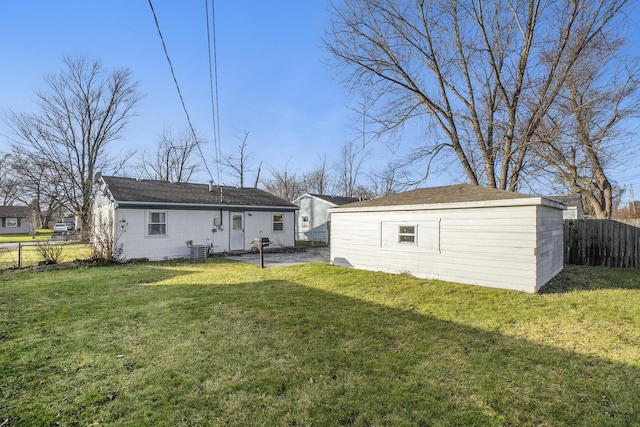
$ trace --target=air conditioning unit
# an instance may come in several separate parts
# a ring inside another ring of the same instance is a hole
[[[207,250],[206,246],[202,245],[194,245],[192,246],[191,247],[191,259],[194,260],[205,260],[207,257]]]

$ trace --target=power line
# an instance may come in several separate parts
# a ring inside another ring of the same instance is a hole
[[[188,123],[191,132],[205,167],[211,180],[213,177],[202,151],[199,140],[193,126],[177,80],[171,60],[164,39],[163,35],[160,29],[159,23],[151,0],[147,0],[151,9],[157,30],[162,44],[166,59],[167,59],[174,82]]]
[[[205,0],[205,6],[207,30],[207,37],[209,72],[211,107],[213,130],[214,145],[216,160],[218,179],[218,183],[221,184],[221,173],[220,169],[221,155],[220,125],[219,120],[219,109],[218,86],[217,63],[216,33],[215,26],[215,0],[211,0],[211,19],[213,34],[213,65],[212,67],[211,43],[211,39],[209,23],[209,0]]]

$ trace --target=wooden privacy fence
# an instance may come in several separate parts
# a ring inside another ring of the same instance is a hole
[[[640,267],[640,220],[606,220],[583,219],[579,220],[564,220],[564,260],[566,264],[615,267]]]

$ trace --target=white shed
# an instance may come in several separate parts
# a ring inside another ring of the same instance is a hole
[[[582,196],[578,194],[573,195],[551,196],[544,196],[548,199],[565,205],[565,209],[563,212],[563,219],[583,219],[584,215],[583,213]]]
[[[358,201],[358,198],[323,195],[306,193],[291,202],[300,208],[296,215],[296,219],[298,235],[295,237],[299,240],[319,241],[328,242],[329,234],[328,226],[330,219],[329,209]]]
[[[144,258],[155,260],[195,257],[201,258],[202,254],[251,250],[254,238],[269,238],[271,247],[294,247],[295,213],[297,206],[264,191],[253,188],[241,188],[189,183],[173,183],[165,181],[147,180],[98,175],[96,179],[98,188],[93,209],[94,244],[99,240],[113,242],[113,249],[121,259]]]
[[[331,249],[331,261],[332,265],[393,273],[408,273],[416,277],[515,290],[534,293],[563,269],[563,233],[562,204],[540,197],[463,184],[450,186],[426,188],[350,204],[331,209],[332,234]]]

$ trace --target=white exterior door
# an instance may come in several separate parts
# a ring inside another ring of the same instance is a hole
[[[231,212],[231,219],[230,242],[230,251],[245,250],[244,243],[245,239],[244,234],[244,213],[240,212]]]

